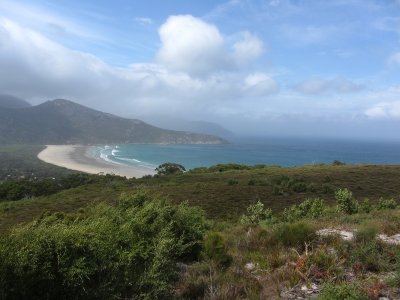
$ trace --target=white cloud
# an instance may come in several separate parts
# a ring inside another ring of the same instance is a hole
[[[316,79],[311,79],[305,80],[301,82],[295,86],[295,90],[303,94],[310,95],[320,95],[326,93],[333,93],[344,94],[357,92],[363,89],[363,86],[346,79],[341,78],[331,79],[322,79],[318,78]]]
[[[396,65],[400,65],[400,52],[396,52],[389,56],[388,60],[387,61],[388,65],[392,66]]]
[[[279,88],[279,86],[275,80],[269,75],[264,73],[255,73],[248,75],[245,79],[245,85],[244,89],[249,92],[253,95],[258,96],[263,96],[270,95],[270,94],[278,92]]]
[[[124,69],[112,67],[93,55],[69,49],[55,42],[32,30],[20,26],[16,23],[0,17],[0,91],[23,97],[36,103],[59,97],[67,98],[92,107],[126,115],[130,114],[183,113],[190,116],[216,111],[218,107],[226,107],[230,104],[245,97],[248,102],[253,97],[270,94],[277,85],[270,76],[257,74],[247,77],[239,72],[210,73],[205,77],[194,77],[189,73],[171,70],[168,66],[156,63],[150,64],[134,64]]]
[[[162,45],[157,55],[157,60],[162,64],[166,66],[172,70],[183,71],[191,74],[202,75],[225,67],[227,63],[224,54],[224,40],[217,27],[192,16],[188,15],[182,16],[172,16],[159,28],[159,33]]]
[[[256,36],[249,32],[245,31],[240,33],[239,39],[233,46],[233,56],[235,61],[240,65],[245,65],[251,62],[260,57],[264,50],[264,46],[262,41]]]
[[[149,25],[153,24],[153,20],[151,18],[143,17],[137,17],[133,19],[135,20],[135,21],[143,25]]]
[[[340,28],[334,25],[314,26],[310,25],[304,26],[283,25],[281,29],[283,34],[291,41],[297,43],[301,45],[316,44],[320,44],[327,41],[331,41],[335,35],[336,36],[340,32]]]
[[[263,52],[263,42],[256,36],[246,31],[242,32],[236,34],[236,41],[232,46],[231,50],[225,39],[216,26],[189,15],[170,16],[165,23],[160,27],[159,32],[161,43],[161,47],[156,57],[158,62],[164,65],[171,70],[184,72],[191,75],[202,76],[225,70],[231,70],[236,67],[243,67],[257,59]]]
[[[400,101],[396,101],[392,102],[384,102],[378,103],[369,108],[365,111],[365,115],[373,119],[389,119],[400,120]]]
[[[14,20],[19,20],[17,21],[25,26],[36,29],[43,29],[48,32],[53,34],[56,36],[61,33],[63,35],[70,35],[98,42],[106,42],[107,40],[102,36],[89,30],[86,25],[80,25],[78,21],[69,20],[61,15],[49,11],[43,8],[20,3],[17,1],[0,1],[0,9],[3,15],[6,15]]]

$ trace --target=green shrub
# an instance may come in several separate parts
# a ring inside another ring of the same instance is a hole
[[[223,267],[225,268],[229,266],[232,261],[232,257],[227,253],[227,248],[223,240],[222,236],[218,233],[214,232],[210,232],[205,238],[204,243],[203,250],[202,254],[203,258],[207,258],[213,260],[219,267]]]
[[[283,192],[279,185],[274,184],[273,186],[272,193],[275,195],[282,195],[283,193]]]
[[[324,214],[325,210],[324,200],[317,198],[314,199],[308,199],[298,205],[294,205],[284,210],[283,215],[283,220],[290,222],[296,221],[302,218],[308,217],[309,218],[316,218],[320,217]]]
[[[158,166],[155,170],[157,173],[157,175],[166,175],[177,174],[182,173],[186,171],[185,167],[179,164],[175,163],[167,162],[169,163],[165,163]]]
[[[327,183],[324,183],[322,186],[322,192],[326,194],[330,194],[334,192],[334,188],[331,184]]]
[[[307,185],[307,192],[312,192],[312,193],[317,191],[317,187],[315,183],[311,183]]]
[[[219,164],[211,166],[207,169],[211,172],[222,172],[234,170],[250,170],[251,168],[250,166],[239,164],[231,163],[227,163],[229,164]]]
[[[358,205],[357,201],[353,198],[352,192],[346,188],[344,189],[339,189],[335,194],[335,198],[337,201],[337,208],[339,212],[343,212],[347,214],[353,214],[358,212]]]
[[[292,190],[295,192],[301,193],[302,192],[306,192],[308,187],[308,185],[304,182],[297,182],[292,185]]]
[[[359,211],[363,213],[370,213],[373,209],[373,207],[368,198],[366,198],[361,202],[359,204]]]
[[[283,223],[274,228],[273,233],[273,238],[276,243],[279,243],[286,247],[304,248],[305,244],[303,243],[310,243],[316,238],[316,234],[314,228],[308,224],[303,222],[299,222],[297,223]]]
[[[369,298],[362,290],[358,285],[352,284],[343,283],[339,285],[335,285],[331,283],[327,283],[324,287],[319,295],[317,299],[320,300],[365,300]]]
[[[378,210],[389,209],[395,209],[397,206],[397,202],[393,199],[386,199],[380,198],[378,203],[377,208]]]
[[[109,299],[114,298],[159,299],[172,298],[173,285],[177,278],[176,266],[178,261],[191,260],[199,255],[205,229],[204,217],[201,212],[184,204],[174,206],[165,201],[153,199],[143,194],[124,196],[115,207],[105,204],[100,204],[76,215],[55,215],[45,216],[30,224],[13,230],[0,236],[0,297],[4,299]]]
[[[243,215],[241,218],[240,222],[243,224],[250,224],[255,225],[260,224],[260,222],[270,221],[272,218],[272,210],[268,208],[264,208],[264,204],[259,201],[255,204],[251,205],[247,208],[247,214]]]

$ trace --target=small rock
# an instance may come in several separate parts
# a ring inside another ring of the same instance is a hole
[[[255,265],[254,263],[250,262],[245,264],[245,268],[250,271],[254,270],[256,266]]]
[[[354,233],[351,231],[342,230],[325,228],[317,231],[317,235],[324,236],[335,235],[339,235],[343,240],[350,241],[354,239]]]
[[[304,284],[301,288],[301,291],[308,291],[308,287],[305,285]]]
[[[384,234],[379,234],[377,238],[384,242],[388,244],[395,245],[400,245],[400,234],[396,234],[391,236],[388,236]]]

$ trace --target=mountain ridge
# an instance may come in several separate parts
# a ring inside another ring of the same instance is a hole
[[[129,119],[96,110],[65,99],[56,99],[34,106],[15,109],[0,107],[0,143],[7,144],[13,143],[18,144],[24,143],[29,144],[92,144],[115,143],[159,143],[182,144],[216,144],[227,143],[223,139],[215,136],[181,131],[168,130],[156,127],[137,119]]]
[[[25,100],[22,99],[8,94],[4,94],[0,93],[0,108],[7,108],[16,109],[29,107],[33,106],[30,103]]]

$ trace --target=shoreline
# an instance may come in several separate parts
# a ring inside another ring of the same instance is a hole
[[[128,166],[116,164],[92,157],[89,153],[93,146],[75,145],[46,145],[46,148],[37,155],[38,159],[51,164],[73,170],[91,174],[113,174],[130,178],[134,177],[138,178],[147,175],[154,175],[156,172],[149,169],[132,166]]]

